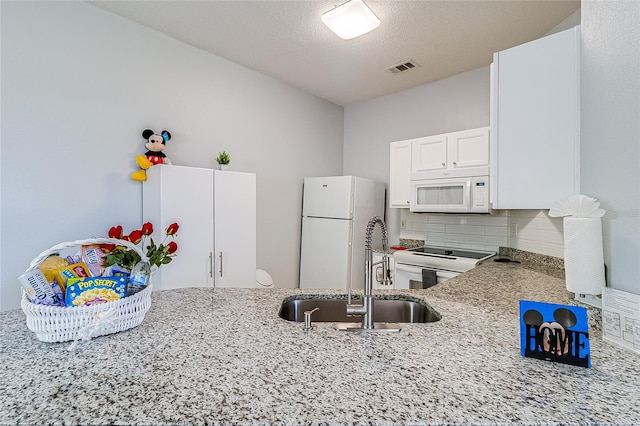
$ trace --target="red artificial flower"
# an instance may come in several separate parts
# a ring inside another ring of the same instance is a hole
[[[165,229],[166,235],[160,245],[156,245],[151,236],[154,231],[154,225],[150,222],[145,222],[141,228],[131,231],[128,235],[124,235],[122,226],[118,225],[110,228],[108,234],[109,238],[124,240],[134,245],[141,245],[140,249],[147,256],[149,264],[159,267],[171,262],[178,248],[178,244],[174,241],[170,241],[167,245],[166,240],[175,238],[179,227],[178,223],[173,223]],[[123,246],[117,244],[103,244],[106,254],[104,257],[106,266],[117,264],[131,271],[135,265],[140,261],[141,257],[137,249]]]
[[[129,235],[127,239],[129,241],[134,244],[138,244],[142,239],[143,234],[142,230],[133,230]]]
[[[153,225],[151,222],[147,222],[142,225],[142,231],[143,235],[147,236],[152,234],[154,229],[153,230]]]
[[[168,252],[168,254],[172,254],[176,252],[178,248],[178,246],[176,242],[172,241],[167,244]]]
[[[179,228],[179,227],[178,223],[173,223],[167,227],[166,230],[166,234],[169,235],[175,235],[177,232]]]
[[[111,227],[108,233],[108,237],[111,238],[118,239],[122,239],[123,235],[123,230],[122,226],[118,225],[118,226]]]

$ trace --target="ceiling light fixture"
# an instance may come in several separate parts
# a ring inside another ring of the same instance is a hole
[[[358,37],[376,28],[380,25],[380,21],[363,0],[351,0],[325,13],[321,16],[322,22],[341,38],[346,40]]]

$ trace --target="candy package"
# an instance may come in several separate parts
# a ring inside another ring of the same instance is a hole
[[[80,263],[73,264],[59,268],[55,271],[54,277],[63,292],[65,293],[68,279],[73,278],[84,278],[92,276],[87,265],[83,262],[78,262]]]
[[[91,276],[98,277],[104,275],[105,269],[105,257],[107,253],[103,246],[98,244],[92,245],[86,245],[82,246],[81,254],[82,260],[88,267],[91,272]]]

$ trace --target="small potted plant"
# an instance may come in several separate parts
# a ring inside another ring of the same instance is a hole
[[[219,154],[215,159],[218,164],[218,168],[221,170],[224,170],[228,169],[228,165],[230,161],[230,155],[225,151],[223,151],[219,153]]]

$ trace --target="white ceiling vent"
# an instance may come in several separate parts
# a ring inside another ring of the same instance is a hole
[[[415,68],[419,66],[416,62],[412,60],[408,60],[392,66],[387,68],[387,70],[388,70],[395,74],[407,71],[411,69]]]

